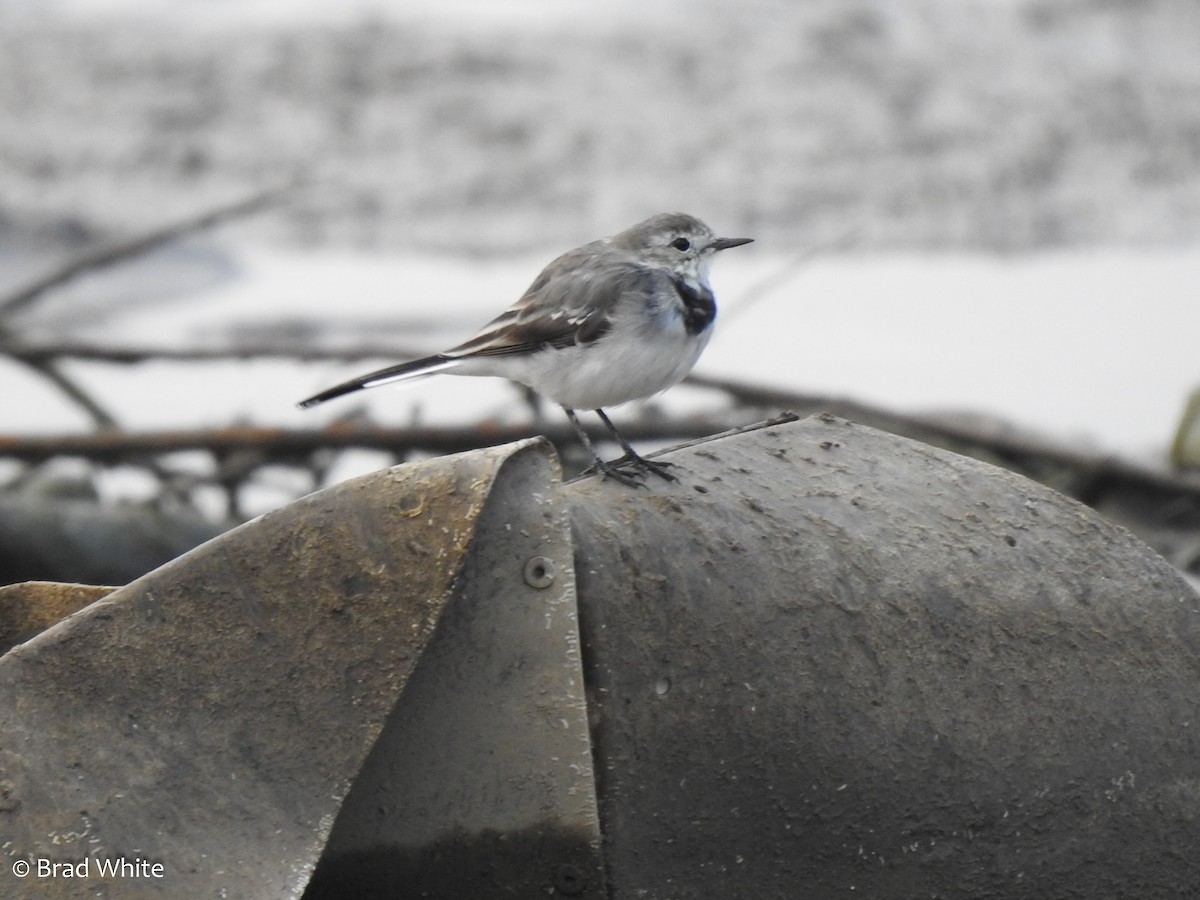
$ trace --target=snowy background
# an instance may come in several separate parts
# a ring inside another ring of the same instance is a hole
[[[713,272],[722,316],[699,372],[914,411],[951,410],[1000,417],[1067,443],[1161,465],[1188,393],[1200,384],[1200,11],[1194,0],[849,0],[605,3],[543,0],[390,4],[195,0],[0,0],[0,296],[83,251],[296,180],[283,204],[52,292],[0,324],[28,342],[78,341],[123,346],[215,347],[246,340],[338,347],[368,341],[419,354],[462,339],[514,299],[554,254],[664,210],[693,212],[723,234],[758,240],[723,256]],[[525,422],[530,414],[507,384],[444,377],[299,412],[295,400],[373,365],[263,361],[213,364],[63,362],[131,430],[252,423],[310,428],[365,407],[378,423],[465,421],[483,414]],[[21,433],[85,431],[90,421],[30,370],[0,357],[0,431]],[[697,392],[681,387],[659,402],[687,406]]]

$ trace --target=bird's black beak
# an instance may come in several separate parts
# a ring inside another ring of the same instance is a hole
[[[715,238],[709,246],[711,250],[717,251],[739,246],[753,242],[753,238]]]

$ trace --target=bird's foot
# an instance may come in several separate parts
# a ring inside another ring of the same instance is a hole
[[[612,479],[630,487],[644,487],[642,479],[646,476],[643,470],[630,471],[620,468],[617,462],[608,462],[598,459],[590,467],[580,473],[581,477],[599,475],[601,479]]]
[[[673,482],[679,480],[669,470],[675,466],[670,463],[646,459],[636,454],[628,453],[624,456],[610,462],[598,461],[591,471],[597,471],[604,477],[611,477],[625,484],[633,486],[643,486],[642,478],[649,474],[653,474],[666,481]]]
[[[678,482],[678,477],[669,471],[676,465],[663,461],[649,460],[639,456],[635,456],[627,461],[623,458],[617,461],[617,465],[626,464],[632,465],[642,472],[651,473],[668,482]]]

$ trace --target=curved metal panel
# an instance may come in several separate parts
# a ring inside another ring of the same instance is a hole
[[[700,444],[669,455],[680,481],[633,492],[588,479],[572,484],[569,495],[610,889],[614,898],[802,897],[1178,897],[1182,885],[1200,885],[1200,692],[1200,600],[1171,567],[1128,533],[1049,489],[984,464],[833,418],[817,418]]]
[[[32,581],[0,586],[0,656],[16,645],[31,639],[42,631],[89,604],[113,592],[117,588],[54,582]]]
[[[544,454],[529,452],[510,458],[494,481],[451,599],[433,637],[344,804],[304,900],[377,897],[418,898],[574,897],[601,900],[606,897],[600,853],[600,835],[576,612],[573,553],[557,464]]]
[[[314,496],[210,544],[96,603],[0,659],[0,826],[9,860],[135,857],[171,866],[171,880],[21,881],[0,870],[5,895],[86,896],[100,887],[128,896],[299,896],[319,855],[307,899],[348,896],[666,898],[840,896],[1171,897],[1200,880],[1200,759],[1193,733],[1200,707],[1200,599],[1166,563],[1125,532],[1051,490],[984,464],[829,417],[705,441],[669,455],[681,480],[634,490],[589,478],[562,486],[546,444],[534,441],[390,470]]]
[[[0,840],[7,860],[0,868],[0,891],[4,896],[89,897],[103,891],[124,897],[289,897],[302,892],[344,797],[443,614],[497,473],[513,455],[548,452],[536,441],[378,472],[318,493],[224,535],[98,601],[0,658]],[[74,865],[80,874],[39,875],[42,862]],[[34,866],[24,879],[12,866],[23,859]]]

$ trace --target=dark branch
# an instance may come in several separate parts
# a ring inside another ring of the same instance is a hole
[[[334,425],[324,429],[304,430],[246,427],[142,433],[112,432],[55,436],[0,436],[0,456],[36,462],[56,456],[79,456],[102,462],[118,462],[130,454],[156,454],[198,449],[222,453],[251,449],[269,456],[293,457],[328,448],[364,448],[406,453],[413,451],[450,453],[527,438],[534,433],[528,425],[494,425],[450,427],[390,428]],[[622,423],[621,431],[633,440],[659,440],[700,437],[735,427],[739,422],[731,419],[690,418],[666,423]],[[554,444],[564,446],[577,442],[573,431],[564,425],[540,430]],[[606,433],[596,429],[596,438],[606,440]]]

